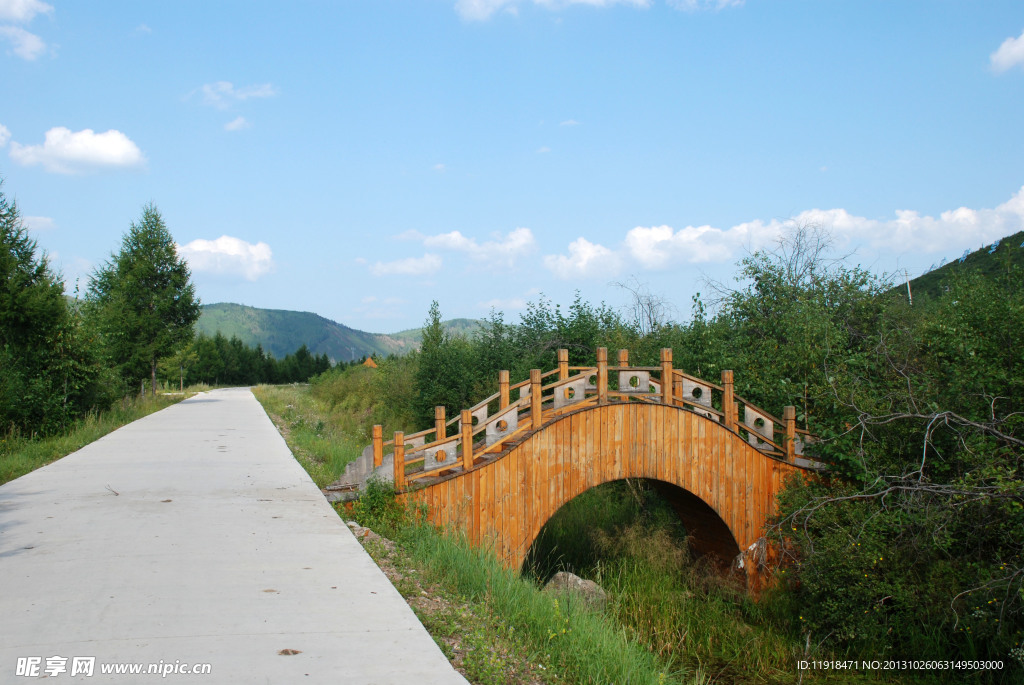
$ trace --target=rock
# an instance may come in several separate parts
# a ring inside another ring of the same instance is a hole
[[[603,588],[593,581],[585,579],[568,572],[557,572],[544,587],[544,592],[551,594],[572,594],[578,596],[586,604],[594,609],[600,610],[604,608],[607,602],[607,595]]]

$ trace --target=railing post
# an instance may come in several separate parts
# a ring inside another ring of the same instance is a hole
[[[557,356],[559,376],[559,380],[564,380],[568,379],[569,375],[568,350],[566,349],[557,349]]]
[[[618,366],[623,367],[629,367],[629,351],[626,349],[620,349],[618,352]]]
[[[446,438],[446,410],[443,405],[435,406],[435,440],[439,441]]]
[[[673,352],[671,348],[661,348],[661,378],[662,400],[663,404],[671,406],[673,403],[673,381],[674,377],[672,356]]]
[[[396,490],[402,490],[405,486],[405,456],[404,433],[400,431],[394,433],[394,452],[393,456],[394,474],[394,486]]]
[[[723,388],[723,416],[726,427],[732,430],[737,430],[738,413],[736,410],[736,404],[734,400],[733,377],[733,370],[723,370],[721,374],[721,380]]]
[[[540,369],[531,369],[530,373],[531,389],[531,418],[532,428],[535,430],[540,428],[542,423],[542,382]]]
[[[598,400],[599,404],[604,404],[607,402],[608,380],[608,371],[607,348],[603,347],[599,347],[596,351],[597,371],[597,386]]]
[[[795,406],[785,406],[783,413],[783,418],[785,426],[785,440],[784,449],[786,460],[792,462],[795,458],[795,421],[796,411]]]
[[[463,469],[467,472],[472,469],[473,463],[473,437],[472,412],[469,410],[462,410],[461,415],[461,429]]]
[[[510,392],[509,387],[509,370],[499,370],[499,408],[503,410],[503,409],[507,408],[510,402],[509,396]]]
[[[383,462],[383,430],[382,425],[374,425],[372,429],[373,460],[374,468],[380,467]]]

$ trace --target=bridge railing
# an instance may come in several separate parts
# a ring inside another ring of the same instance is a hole
[[[444,407],[435,408],[435,426],[412,434],[396,432],[391,440],[384,441],[381,426],[373,426],[373,466],[381,466],[387,448],[393,449],[394,483],[399,490],[418,480],[468,470],[561,414],[594,405],[634,402],[663,404],[682,407],[724,425],[766,455],[792,462],[803,454],[804,446],[813,440],[809,432],[796,427],[794,406],[785,407],[781,419],[734,394],[732,370],[723,371],[719,385],[673,368],[671,348],[662,349],[660,365],[648,367],[630,366],[628,350],[619,350],[616,366],[608,366],[607,348],[598,348],[596,366],[568,366],[568,350],[558,350],[558,366],[551,371],[531,370],[529,378],[511,384],[508,371],[499,371],[498,391],[448,420]]]

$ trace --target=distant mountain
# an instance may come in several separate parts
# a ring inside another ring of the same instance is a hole
[[[351,328],[310,312],[264,309],[229,303],[202,305],[202,312],[195,331],[212,336],[218,332],[227,337],[235,336],[249,346],[262,345],[263,349],[280,359],[305,344],[314,354],[325,354],[334,361],[348,361],[372,355],[403,354],[417,348],[422,338],[422,329],[412,329],[391,335],[369,333]],[[468,319],[456,319],[445,323],[445,327],[456,332],[472,330],[474,326],[479,327],[479,322]]]
[[[940,294],[951,276],[958,271],[977,271],[985,275],[994,276],[1015,264],[1019,268],[1024,268],[1024,231],[1020,231],[996,242],[937,267],[909,281],[913,298],[934,298]],[[906,294],[906,284],[897,286],[894,290]]]
[[[472,337],[481,327],[481,321],[476,319],[458,318],[441,322],[442,326],[450,334],[466,337]],[[421,328],[410,329],[391,334],[388,337],[410,344],[418,348],[422,338],[423,329]]]

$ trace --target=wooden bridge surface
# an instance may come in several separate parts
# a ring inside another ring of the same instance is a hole
[[[705,503],[727,527],[727,531],[684,494],[673,501],[697,547],[714,552],[729,562],[740,552],[755,547],[786,478],[801,468],[764,455],[735,433],[706,417],[678,407],[630,402],[582,409],[556,418],[499,457],[466,473],[459,473],[410,494],[413,499],[427,505],[430,518],[436,525],[461,527],[474,543],[490,546],[510,566],[519,568],[542,527],[563,505],[592,487],[623,478],[644,478],[674,485]]]
[[[725,562],[738,562],[753,576],[764,559],[764,524],[774,511],[776,497],[789,476],[822,466],[801,457],[811,434],[795,427],[795,408],[787,406],[781,420],[733,394],[732,371],[723,372],[720,386],[671,368],[671,350],[663,350],[660,367],[629,367],[627,352],[620,351],[618,367],[607,366],[607,350],[599,349],[597,367],[568,367],[566,351],[559,351],[559,368],[544,374],[534,369],[529,380],[510,386],[507,371],[499,378],[499,392],[448,422],[439,407],[435,428],[408,436],[398,433],[386,444],[378,427],[371,455],[375,466],[382,467],[385,446],[394,447],[390,468],[395,486],[411,500],[425,504],[432,523],[461,528],[475,544],[491,547],[508,566],[519,568],[545,523],[566,503],[587,490],[611,481],[634,478],[651,480],[680,515],[697,552],[713,553]],[[457,434],[448,436],[447,426],[457,422]],[[519,401],[509,400],[510,390],[519,389]],[[545,386],[544,378],[558,376]],[[617,373],[618,384],[609,381]]]

